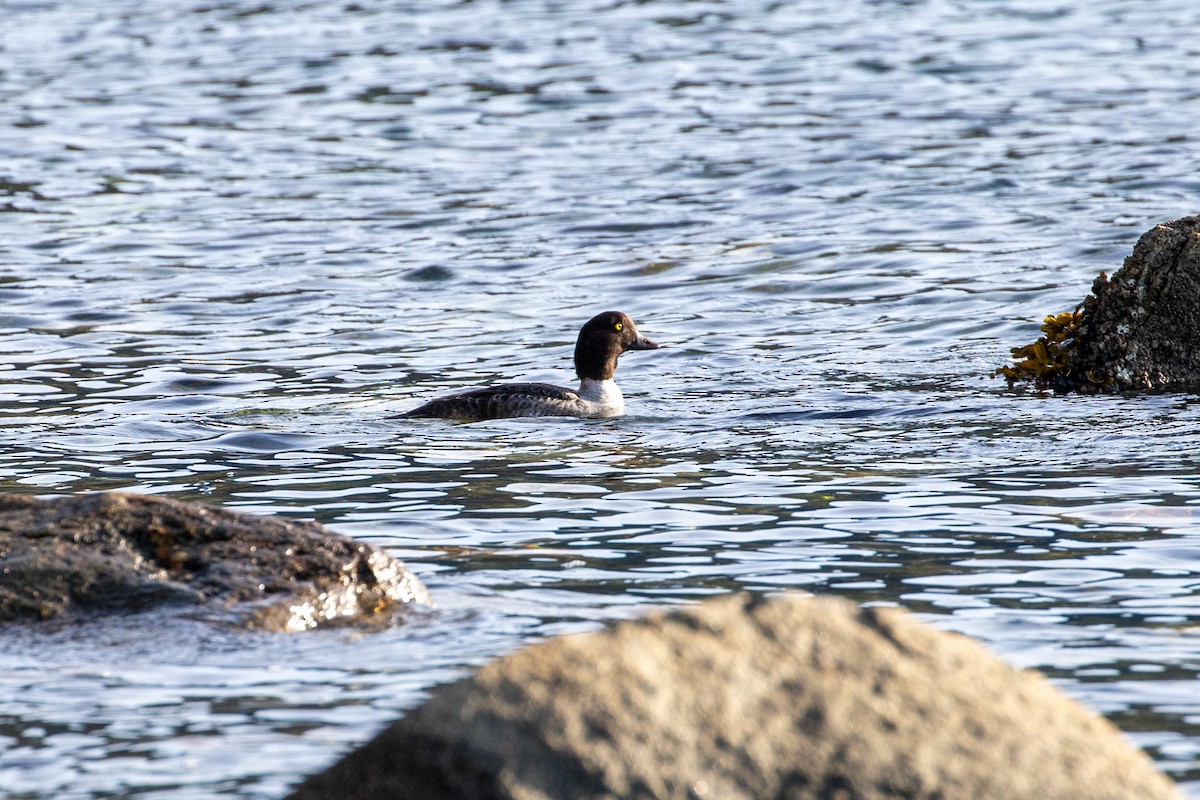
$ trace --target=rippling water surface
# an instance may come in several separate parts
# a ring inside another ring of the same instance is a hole
[[[0,634],[0,784],[12,799],[278,797],[298,773],[327,762],[464,669],[534,639],[726,591],[802,589],[902,605],[938,626],[977,636],[1013,664],[1038,668],[1117,725],[1200,798],[1200,475],[1200,405],[1190,395],[1063,399],[1009,391],[988,373],[1036,332],[1042,315],[1072,308],[1152,224],[1199,211],[1200,56],[1195,3],[979,1],[479,2],[26,2],[6,3],[0,33],[0,478],[4,490],[50,493],[129,489],[308,519],[390,548],[426,579],[440,607],[385,633],[270,636],[213,630],[184,618],[150,616]],[[626,355],[619,370],[629,413],[613,420],[526,419],[463,425],[393,416],[441,392],[506,378],[571,382],[570,353],[579,324],[604,308],[622,308],[668,350]]]

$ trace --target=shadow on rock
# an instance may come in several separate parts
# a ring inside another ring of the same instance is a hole
[[[875,800],[1178,800],[1176,789],[1110,723],[1066,697],[1037,673],[1014,670],[967,637],[932,630],[896,608],[859,608],[845,600],[786,597],[766,600],[735,594],[678,612],[615,625],[604,632],[558,638],[495,661],[468,678],[435,690],[431,699],[323,773],[309,778],[290,800],[420,798],[763,798]]]
[[[326,531],[320,525],[247,514],[166,498],[119,493],[106,493],[43,499],[23,494],[0,494],[0,622],[56,618],[88,612],[139,611],[163,604],[193,604],[222,619],[266,630],[299,631],[327,624],[384,624],[409,603],[431,604],[426,588],[399,561],[364,543]]]
[[[996,371],[1010,383],[1030,382],[1034,387],[1064,393],[1122,393],[1153,390],[1200,390],[1200,216],[1190,216],[1159,225],[1142,235],[1122,267],[1109,279],[1103,272],[1092,285],[1092,292],[1075,311],[1045,318],[1041,337],[1034,343],[1011,350],[1016,362]]]

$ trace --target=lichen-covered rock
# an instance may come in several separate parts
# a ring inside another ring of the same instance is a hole
[[[324,624],[382,621],[409,603],[430,604],[425,587],[398,561],[368,545],[324,530],[320,525],[247,514],[167,498],[120,493],[105,493],[42,499],[26,494],[0,494],[0,621],[56,618],[75,613],[141,610],[163,604],[198,604],[236,622],[263,629],[296,631]]]
[[[686,610],[618,624],[604,632],[553,639],[493,662],[469,678],[435,690],[432,699],[296,790],[290,800],[489,799],[695,798],[805,800],[1179,800],[1173,785],[1108,722],[1066,697],[1038,674],[1011,669],[967,637],[932,630],[898,609],[858,607],[844,600],[735,596],[713,600]]]
[[[1162,390],[1195,390],[1200,388],[1200,216],[1190,216],[1156,226],[1141,237],[1123,266],[1110,278],[1102,273],[1093,284],[1092,292],[1075,312],[1047,318],[1042,337],[1033,344],[1012,350],[1017,362],[996,372],[1012,382],[1029,380],[1038,388],[1086,393]]]

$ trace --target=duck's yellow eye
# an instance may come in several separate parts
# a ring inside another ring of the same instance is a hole
[[[621,331],[623,328],[623,324],[620,322],[616,322],[618,323],[615,323],[614,327],[616,331]]]

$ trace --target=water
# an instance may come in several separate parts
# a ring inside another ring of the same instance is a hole
[[[936,626],[977,636],[1014,665],[1037,668],[1121,727],[1191,794],[1200,798],[1200,604],[1200,407],[1190,395],[1063,399],[1009,391],[987,374],[1036,333],[1042,315],[1073,308],[1102,269],[1111,272],[1150,225],[1197,211],[1199,59],[1189,31],[1200,17],[1194,2],[924,2],[345,2],[28,2],[6,2],[0,27],[0,473],[3,490],[58,493],[124,488],[315,520],[398,553],[428,583],[440,607],[384,633],[279,636],[221,631],[166,614],[0,634],[0,784],[12,799],[272,797],[421,700],[424,690],[525,642],[732,590],[808,590],[909,607]],[[391,417],[433,395],[494,380],[570,380],[570,351],[579,324],[604,308],[624,309],[666,350],[625,355],[619,373],[629,413],[616,420],[514,420],[465,425]]]

